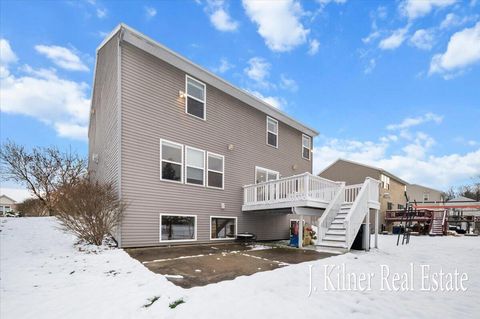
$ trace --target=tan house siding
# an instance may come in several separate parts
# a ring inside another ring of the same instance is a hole
[[[206,103],[206,121],[195,118],[185,113],[184,100],[179,97],[179,91],[185,91],[185,72],[127,43],[122,43],[121,66],[122,83],[121,100],[121,140],[122,158],[121,165],[122,195],[128,206],[122,225],[122,247],[159,245],[159,213],[190,214],[197,215],[197,243],[210,241],[210,216],[216,215],[238,217],[238,232],[247,231],[256,233],[259,239],[287,238],[289,215],[283,214],[242,213],[243,185],[255,183],[255,165],[281,172],[282,177],[312,171],[312,162],[301,158],[302,132],[279,121],[279,149],[266,145],[266,114],[207,84]],[[225,156],[225,189],[221,190],[182,184],[175,184],[160,180],[160,169],[159,144],[161,138]],[[229,143],[234,146],[234,150],[228,150]],[[223,202],[226,209],[220,209]]]
[[[380,171],[373,169],[360,165],[340,160],[339,160],[318,175],[327,179],[337,181],[344,181],[347,185],[360,184],[364,182],[366,177],[370,177],[379,180],[380,178]]]
[[[407,193],[409,197],[410,201],[415,201],[419,203],[430,202],[442,202],[443,200],[443,195],[441,191],[439,191],[426,187],[419,185],[411,184],[413,185],[407,185]],[[424,200],[424,194],[428,194],[428,200]]]

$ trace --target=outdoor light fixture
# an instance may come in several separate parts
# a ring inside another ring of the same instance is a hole
[[[185,98],[186,95],[185,92],[184,92],[180,90],[179,93],[179,97],[181,98]]]
[[[298,165],[297,164],[293,164],[295,165],[292,165],[292,170],[297,170],[298,169]]]
[[[234,150],[234,145],[233,144],[229,144],[228,146],[228,150],[230,151]]]

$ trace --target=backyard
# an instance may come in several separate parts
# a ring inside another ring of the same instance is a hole
[[[412,237],[410,245],[397,247],[395,236],[380,236],[380,249],[367,252],[358,251],[337,256],[331,256],[293,250],[284,252],[275,248],[261,246],[245,247],[215,245],[173,250],[125,250],[76,244],[73,236],[61,230],[55,218],[4,218],[0,220],[1,251],[0,262],[0,318],[160,318],[208,318],[225,314],[230,318],[290,318],[297,316],[332,318],[343,316],[363,318],[388,316],[424,318],[447,317],[475,318],[480,311],[480,276],[478,272],[480,241],[479,237]],[[428,265],[430,272],[454,273],[458,271],[468,277],[462,284],[464,289],[450,291],[447,276],[444,291],[437,289],[422,290],[420,265]],[[374,274],[370,287],[359,285],[350,290],[341,284],[337,286],[336,278],[346,272],[353,274],[350,278],[364,274]],[[386,266],[391,273],[407,274],[408,280],[382,282],[380,278]],[[325,285],[327,275],[332,278],[332,285]],[[212,271],[221,272],[222,276],[216,276]]]

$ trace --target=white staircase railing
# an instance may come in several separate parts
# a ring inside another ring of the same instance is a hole
[[[338,192],[340,183],[332,181],[307,173],[301,174],[261,183],[248,185],[244,186],[244,206],[260,204],[271,204],[285,202],[289,202],[297,200],[308,200],[330,202]]]
[[[345,203],[353,203],[358,195],[363,185],[364,184],[357,184],[353,185],[349,185],[345,187]]]
[[[340,182],[339,190],[335,196],[331,201],[319,219],[318,223],[319,227],[318,232],[318,237],[320,243],[325,237],[328,229],[339,212],[340,212],[342,203],[345,201],[345,182]]]
[[[362,223],[370,208],[369,202],[378,202],[379,198],[379,181],[371,178],[367,177],[360,190],[356,196],[355,200],[346,217],[344,221],[344,226],[346,230],[346,248],[349,249],[353,243]]]

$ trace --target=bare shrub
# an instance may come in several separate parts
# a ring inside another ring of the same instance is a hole
[[[44,204],[37,198],[29,198],[25,200],[17,205],[17,210],[20,214],[22,216],[29,217],[46,216],[50,215]]]
[[[124,208],[124,204],[117,198],[117,193],[111,184],[103,184],[89,180],[91,179],[84,179],[75,184],[63,186],[59,190],[55,208],[56,216],[67,230],[71,231],[80,239],[90,244],[101,245],[103,240],[106,236],[111,235],[120,222]]]

